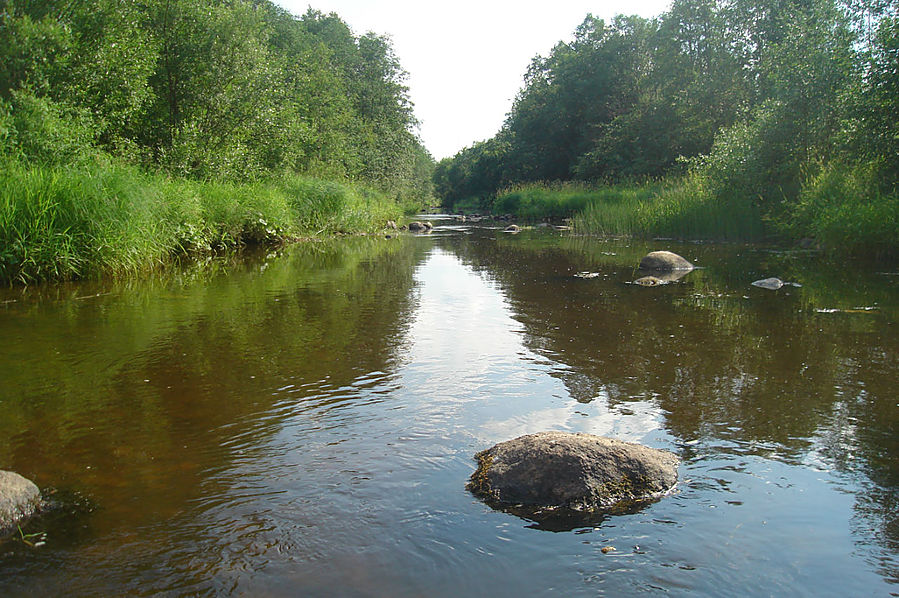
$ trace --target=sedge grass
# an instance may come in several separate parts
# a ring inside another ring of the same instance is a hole
[[[766,231],[761,212],[749,201],[737,200],[725,201],[712,197],[696,175],[675,180],[635,182],[593,186],[571,183],[522,185],[500,193],[494,203],[494,213],[514,213],[519,219],[530,220],[572,218],[572,225],[576,232],[587,235],[646,237],[662,236],[689,239],[754,241],[765,238]]]
[[[369,232],[402,215],[402,208],[382,194],[353,185],[298,176],[257,183],[200,182],[145,173],[133,167],[111,164],[97,164],[75,168],[35,166],[12,162],[0,171],[0,281],[27,283],[36,281],[73,279],[97,274],[134,272],[152,268],[176,254],[339,232]]]

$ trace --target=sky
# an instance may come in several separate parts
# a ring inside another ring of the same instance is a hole
[[[557,42],[572,39],[574,31],[588,13],[607,20],[616,14],[635,14],[645,17],[656,16],[670,8],[670,0],[542,0],[457,0],[450,2],[430,0],[275,0],[278,4],[298,16],[311,7],[326,13],[336,12],[358,36],[370,31],[389,36],[402,66],[409,74],[407,81],[416,116],[421,122],[419,133],[426,147],[437,160],[448,157],[475,142],[490,138],[499,130],[523,81],[525,71],[534,56],[547,54]]]

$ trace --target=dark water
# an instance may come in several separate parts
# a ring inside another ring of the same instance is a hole
[[[0,469],[15,470],[84,507],[31,523],[26,533],[47,532],[46,545],[34,548],[15,538],[0,542],[0,596],[107,595],[400,596],[520,595],[899,596],[899,274],[896,267],[826,262],[814,254],[732,246],[600,242],[536,230],[514,235],[441,221],[432,236],[349,240],[291,247],[274,254],[215,260],[136,280],[0,292]],[[542,430],[586,431],[665,448],[683,456],[678,493],[638,511],[558,532],[486,507],[464,491],[474,452],[514,436]],[[627,284],[642,253],[669,247],[702,266],[673,285],[648,288]],[[773,292],[749,284],[769,275],[802,284]]]

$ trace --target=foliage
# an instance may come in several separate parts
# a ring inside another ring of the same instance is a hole
[[[408,204],[422,205],[430,200],[433,161],[420,143],[402,69],[387,38],[372,33],[357,37],[337,15],[310,11],[297,18],[267,0],[90,0],[84,2],[5,0],[0,5],[0,144],[3,154],[41,164],[65,164],[76,147],[87,153],[98,150],[148,169],[196,179],[247,180],[296,173],[363,181]],[[77,130],[67,150],[58,138],[68,123]]]
[[[794,235],[809,234],[828,248],[839,248],[857,253],[871,253],[894,256],[898,253],[896,241],[899,236],[899,193],[880,191],[879,174],[882,170],[882,164],[870,163],[849,168],[841,166],[828,166],[815,176],[803,189],[798,202],[793,208],[789,225]]]
[[[370,33],[358,38],[338,16],[312,10],[297,18],[267,0],[88,0],[84,2],[4,0],[0,4],[0,218],[0,279],[27,281],[84,276],[100,270],[133,271],[154,265],[172,253],[265,242],[314,233],[369,230],[431,201],[434,161],[420,143],[403,71],[387,38]]]
[[[899,182],[899,132],[895,116],[899,107],[899,19],[895,3],[828,0],[675,0],[669,11],[652,20],[619,16],[608,23],[588,15],[569,42],[559,42],[548,55],[535,58],[527,69],[523,85],[501,130],[491,139],[475,144],[436,166],[435,190],[450,209],[460,198],[483,197],[503,212],[534,201],[532,183],[578,181],[612,183],[647,177],[668,179],[667,188],[649,203],[599,211],[588,201],[582,225],[604,231],[613,223],[600,214],[622,211],[611,228],[649,234],[704,235],[716,238],[762,237],[763,221],[795,236],[826,235],[834,242],[865,245],[882,253],[884,237],[876,226],[863,226],[872,202],[888,213]],[[872,197],[868,203],[833,199],[828,213],[846,219],[846,227],[859,227],[857,235],[843,234],[808,215],[810,202],[833,172],[853,172],[874,167],[871,176],[849,178],[869,186],[855,195]],[[558,207],[569,198],[559,189],[545,205]],[[499,190],[523,186],[531,191],[510,195]],[[749,218],[753,224],[732,226]],[[648,205],[661,213],[648,214]]]
[[[78,163],[95,157],[99,154],[92,146],[94,131],[90,117],[85,111],[69,108],[24,91],[13,91],[8,101],[0,100],[0,159],[21,160],[50,165]]]

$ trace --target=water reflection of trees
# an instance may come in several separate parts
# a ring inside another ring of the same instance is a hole
[[[276,389],[312,385],[338,388],[351,384],[365,373],[394,371],[414,304],[413,277],[416,264],[425,257],[424,247],[411,243],[348,239],[338,244],[321,243],[287,248],[285,255],[214,261],[142,280],[62,286],[27,293],[8,305],[2,333],[10,342],[0,351],[0,464],[34,478],[39,484],[84,489],[103,507],[98,516],[111,526],[122,517],[121,509],[156,522],[175,513],[200,493],[199,483],[235,459],[234,435],[269,435],[278,429],[276,418],[266,417],[286,397]]]
[[[524,236],[481,243],[463,237],[449,242],[462,260],[500,283],[525,331],[530,349],[566,365],[558,375],[578,402],[601,397],[612,407],[636,400],[652,400],[663,411],[667,429],[683,442],[697,441],[714,446],[735,445],[744,451],[798,463],[809,457],[822,460],[871,489],[856,501],[860,516],[879,521],[877,534],[883,546],[894,554],[899,548],[899,426],[894,385],[899,376],[895,289],[888,278],[813,265],[801,256],[761,252],[739,247],[686,247],[707,269],[694,271],[679,284],[652,288],[627,284],[646,245],[616,248],[607,244],[543,237],[533,244]],[[749,287],[754,275],[775,270],[805,286],[775,293]],[[879,303],[879,310],[865,313],[818,313],[815,309],[859,305]],[[572,274],[582,271],[598,271],[601,276],[583,281]]]

